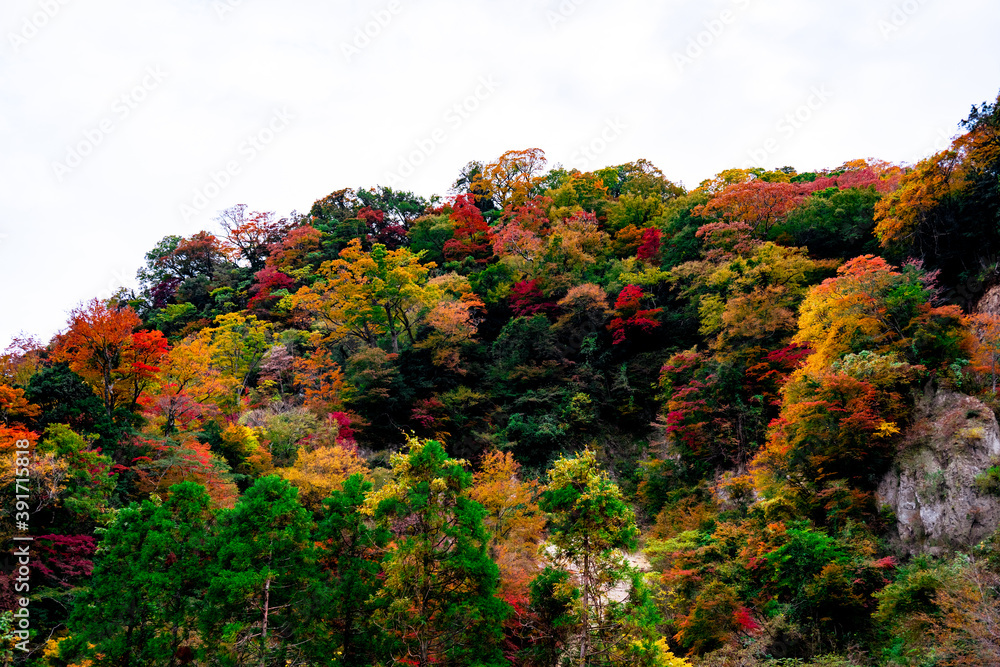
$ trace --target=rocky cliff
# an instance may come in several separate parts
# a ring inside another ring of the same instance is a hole
[[[912,554],[941,554],[975,545],[1000,527],[1000,496],[980,493],[975,486],[975,477],[1000,460],[1000,428],[991,409],[975,398],[950,391],[940,390],[925,394],[916,407],[914,424],[907,433],[903,449],[879,486],[876,496],[881,504],[890,506],[897,518],[895,534],[889,536],[900,550]]]

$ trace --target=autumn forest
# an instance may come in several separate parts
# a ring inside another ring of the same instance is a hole
[[[5,664],[66,667],[163,665],[356,666],[893,666],[1000,665],[1000,214],[1000,98],[974,106],[950,146],[912,166],[862,158],[823,170],[733,168],[687,190],[644,159],[587,172],[550,165],[540,148],[515,150],[465,166],[442,199],[382,186],[338,189],[286,217],[236,204],[220,213],[214,229],[161,239],[145,256],[137,287],[79,305],[52,341],[19,337],[0,355],[0,528],[5,543],[0,571],[0,652]]]

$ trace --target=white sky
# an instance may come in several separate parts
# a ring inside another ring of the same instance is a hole
[[[492,160],[508,149],[541,147],[554,164],[588,170],[645,157],[688,188],[726,168],[746,166],[753,157],[769,167],[823,168],[861,157],[913,162],[945,146],[972,104],[995,99],[1000,85],[1000,5],[993,0],[674,0],[663,2],[644,0],[392,0],[1,0],[0,28],[0,348],[21,330],[49,340],[76,304],[133,283],[146,251],[165,235],[214,230],[217,211],[238,203],[286,215],[339,188],[391,184],[423,195],[444,194],[464,164],[473,159]]]

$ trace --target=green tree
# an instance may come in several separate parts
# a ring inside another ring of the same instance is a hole
[[[362,511],[366,495],[371,492],[372,486],[359,472],[344,481],[342,490],[334,490],[324,502],[324,517],[317,527],[316,538],[320,545],[319,563],[321,570],[316,599],[325,622],[331,630],[330,639],[314,656],[321,658],[334,653],[339,656],[337,664],[349,667],[371,665],[377,662],[377,649],[384,642],[377,627],[370,623],[372,598],[377,595],[380,585],[381,561],[391,534],[385,527],[370,524],[370,520]]]
[[[213,519],[209,509],[210,499],[203,487],[186,481],[172,487],[170,497],[162,504],[146,501],[121,510],[105,534],[94,569],[91,587],[80,594],[68,624],[72,635],[61,646],[61,657],[71,661],[102,656],[100,664],[173,666],[203,654],[205,647],[201,642],[193,641],[205,590],[212,575],[210,529]]]
[[[393,639],[392,653],[395,660],[407,659],[422,667],[433,664],[456,665],[494,665],[503,663],[500,649],[501,625],[510,608],[495,596],[500,572],[487,555],[488,540],[483,524],[484,508],[463,493],[472,483],[472,475],[463,468],[464,461],[450,459],[439,442],[411,439],[408,453],[392,456],[395,479],[367,499],[367,511],[393,532],[395,545],[384,558],[384,584],[377,596],[380,606],[373,618]]]
[[[622,618],[613,605],[608,605],[608,594],[615,585],[629,575],[628,568],[619,552],[623,549],[635,549],[638,533],[633,512],[624,499],[620,490],[598,466],[595,452],[589,448],[572,458],[561,457],[548,472],[549,482],[542,494],[540,508],[549,513],[551,538],[556,561],[565,567],[578,569],[581,597],[579,623],[579,662],[581,666],[600,664],[611,658],[618,642],[611,638],[621,634],[614,630],[623,630]]]
[[[208,605],[203,619],[204,639],[207,644],[218,648],[213,664],[227,665],[268,664],[285,664],[286,660],[299,659],[306,643],[311,640],[308,597],[309,582],[315,578],[314,550],[311,543],[312,521],[297,499],[297,490],[279,477],[271,475],[259,479],[233,507],[219,515],[217,569],[206,594]]]

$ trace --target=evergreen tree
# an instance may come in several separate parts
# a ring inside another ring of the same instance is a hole
[[[500,572],[487,555],[487,537],[483,526],[484,508],[464,495],[473,478],[463,467],[463,461],[450,459],[439,442],[412,439],[408,453],[392,457],[395,480],[370,497],[367,506],[377,520],[393,532],[395,546],[385,557],[383,586],[376,597],[380,605],[373,618],[390,637],[393,660],[409,660],[420,667],[431,665],[503,665],[500,648],[501,624],[510,609],[495,596]]]

